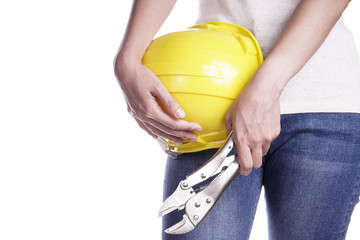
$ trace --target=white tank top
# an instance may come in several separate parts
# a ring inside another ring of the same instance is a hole
[[[345,25],[342,16],[336,24],[325,41],[315,54],[306,64],[286,85],[280,98],[281,114],[292,113],[317,112],[355,112],[360,113],[360,71],[359,56],[351,33]],[[250,0],[200,0],[199,11],[199,15],[196,24],[211,21],[222,21],[232,23],[243,26],[252,32],[258,41],[265,57],[274,46],[300,0],[276,0],[272,1]]]

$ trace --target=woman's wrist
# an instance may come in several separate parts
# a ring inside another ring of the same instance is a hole
[[[115,58],[115,60],[114,64],[125,64],[129,63],[134,64],[141,64],[141,61],[143,56],[144,55],[130,48],[120,48]]]
[[[282,60],[276,57],[267,58],[254,75],[249,85],[256,85],[254,86],[257,90],[257,91],[269,100],[278,99],[290,78],[287,70],[282,66],[286,65],[280,61]]]
[[[138,66],[141,65],[141,58],[137,57],[136,55],[130,54],[126,52],[122,52],[121,49],[116,56],[114,60],[114,72],[117,78],[119,84],[121,88],[124,88],[133,78],[136,73]]]
[[[122,72],[132,68],[133,67],[139,64],[141,64],[142,59],[142,55],[133,51],[130,49],[120,49],[117,54],[114,60],[114,70]]]

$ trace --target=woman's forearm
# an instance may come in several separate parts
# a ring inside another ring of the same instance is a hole
[[[192,131],[202,131],[201,126],[197,123],[183,120],[185,114],[181,107],[168,91],[157,76],[148,68],[141,64],[142,57],[157,32],[171,11],[175,4],[176,0],[134,0],[132,10],[125,35],[114,60],[114,72],[125,98],[129,112],[141,128],[154,138],[160,137],[181,145],[184,139],[196,141],[198,136]]]
[[[268,83],[268,87],[273,88],[273,93],[279,97],[287,82],[300,70],[319,48],[326,38],[349,3],[349,0],[302,0],[294,12],[282,35],[267,57],[263,64],[257,73],[259,79],[263,79]]]
[[[131,13],[123,40],[120,46],[117,58],[127,58],[131,57],[141,61],[142,57],[150,43],[159,29],[170,13],[174,6],[177,0],[134,0]]]

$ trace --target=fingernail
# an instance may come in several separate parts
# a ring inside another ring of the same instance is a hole
[[[195,142],[197,141],[197,135],[193,136],[193,135],[186,138],[186,139],[190,141]]]
[[[198,125],[198,123],[195,129],[195,131],[200,131],[198,132],[202,131],[202,129],[201,125]]]
[[[185,117],[185,113],[183,109],[181,107],[177,109],[176,112],[176,116],[179,118],[184,118]]]

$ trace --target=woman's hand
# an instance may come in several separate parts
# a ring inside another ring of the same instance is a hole
[[[251,172],[252,168],[259,168],[262,164],[262,157],[268,152],[271,142],[280,134],[280,110],[278,94],[274,94],[270,88],[269,88],[263,83],[267,79],[260,79],[255,75],[248,85],[234,102],[227,112],[225,117],[227,133],[228,135],[232,129],[233,131],[233,138],[238,155],[239,167],[240,174],[247,175]]]
[[[202,130],[201,126],[197,123],[181,120],[185,115],[184,111],[176,101],[170,94],[154,73],[149,69],[134,59],[132,60],[128,58],[126,61],[118,59],[115,63],[115,74],[122,89],[127,103],[128,111],[134,118],[140,127],[150,135],[155,138],[162,137],[181,145],[182,143],[182,137],[191,141],[197,141],[197,135],[191,131],[200,131]],[[167,112],[160,106],[159,101],[166,108]]]
[[[296,8],[282,34],[279,39],[247,86],[228,111],[225,118],[226,122],[227,132],[234,131],[233,137],[236,145],[240,167],[240,173],[247,176],[253,167],[257,168],[261,166],[262,160],[262,156],[266,154],[272,141],[280,134],[280,120],[279,101],[280,95],[288,81],[299,71],[319,48],[343,12],[349,4],[349,0],[302,0]]]

